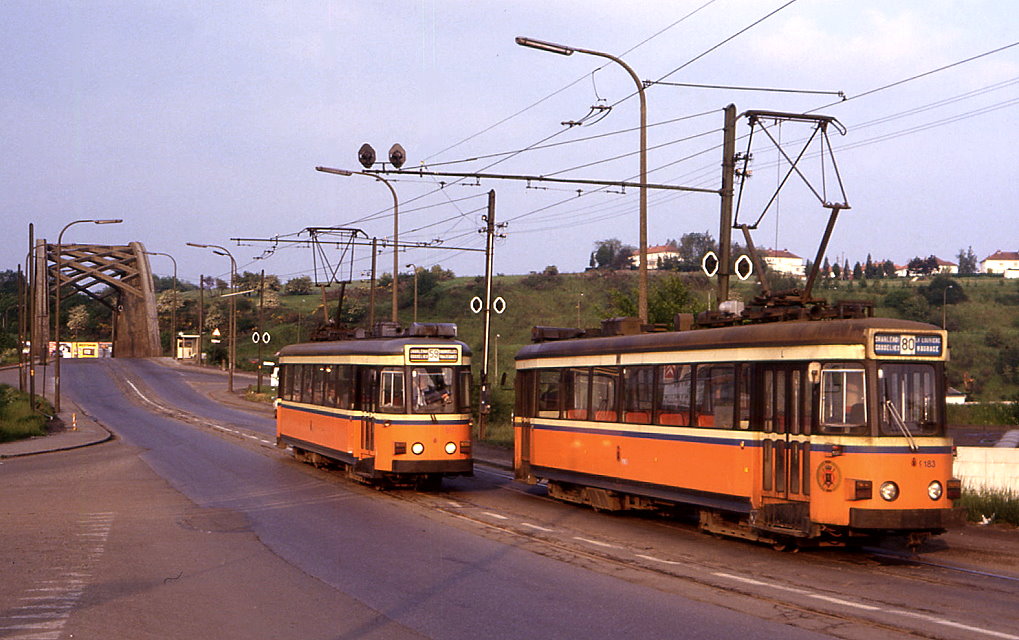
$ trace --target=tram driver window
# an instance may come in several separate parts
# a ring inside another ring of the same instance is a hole
[[[863,369],[856,365],[829,365],[822,371],[821,382],[821,416],[820,423],[821,431],[827,433],[867,434],[867,417],[865,397],[865,374]]]
[[[457,409],[455,402],[454,387],[454,371],[452,367],[414,367],[411,372],[412,405],[414,413],[454,413]]]
[[[560,372],[557,368],[548,370],[542,370],[538,373],[536,405],[538,417],[559,418],[560,400]]]

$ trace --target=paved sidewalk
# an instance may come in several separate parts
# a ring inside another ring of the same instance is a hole
[[[58,415],[65,425],[64,429],[45,436],[40,436],[12,442],[0,443],[0,459],[18,457],[79,448],[104,442],[113,438],[113,434],[103,426],[82,411],[75,403],[64,395],[61,402],[63,410]]]

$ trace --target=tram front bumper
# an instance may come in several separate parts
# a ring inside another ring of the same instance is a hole
[[[872,509],[850,508],[850,527],[854,529],[889,530],[940,530],[963,526],[967,513],[961,508],[927,509]]]

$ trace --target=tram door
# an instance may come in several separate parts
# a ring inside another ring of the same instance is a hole
[[[358,396],[361,413],[360,446],[363,455],[367,457],[373,457],[375,450],[374,438],[376,402],[378,394],[378,370],[371,367],[358,367]]]
[[[759,388],[762,396],[760,407],[764,430],[762,445],[762,495],[767,498],[776,498],[788,501],[805,501],[809,499],[810,476],[809,465],[811,410],[811,390],[806,367],[797,365],[765,365],[759,368]]]

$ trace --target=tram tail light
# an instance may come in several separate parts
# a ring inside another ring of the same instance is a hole
[[[394,442],[394,455],[401,455],[406,454],[407,450],[407,446],[406,442]]]
[[[958,500],[961,496],[961,479],[953,478],[947,481],[946,496],[949,500]]]
[[[854,479],[850,479],[846,482],[847,494],[847,501],[870,500],[873,496],[873,484],[871,480]]]
[[[471,441],[460,441],[459,446],[461,454],[471,455],[472,451],[472,445]]]

